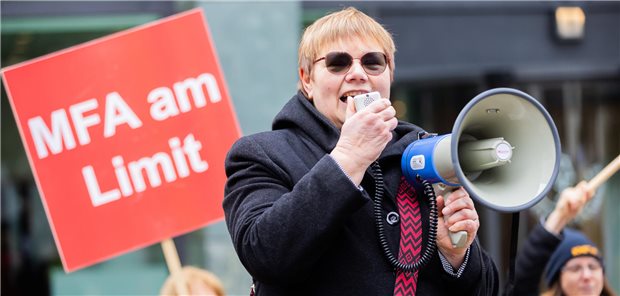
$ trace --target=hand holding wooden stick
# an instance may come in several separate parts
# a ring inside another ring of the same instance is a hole
[[[594,196],[596,189],[620,169],[620,155],[619,155],[594,177],[588,182],[582,181],[574,187],[570,187],[563,190],[558,200],[554,209],[547,218],[544,225],[547,230],[552,233],[559,234],[567,223],[568,224],[574,217],[578,215],[590,199]]]

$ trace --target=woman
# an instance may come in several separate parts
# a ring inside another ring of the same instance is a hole
[[[415,125],[397,121],[389,99],[393,76],[395,47],[391,35],[373,19],[352,7],[321,18],[305,30],[299,46],[299,91],[283,108],[273,121],[273,131],[242,137],[231,149],[226,161],[227,181],[223,206],[229,231],[240,260],[253,277],[257,295],[447,295],[490,295],[497,292],[498,277],[495,265],[475,240],[479,225],[477,213],[469,196],[462,188],[445,197],[438,197],[437,202],[440,214],[436,240],[438,251],[431,250],[428,263],[418,271],[408,272],[389,263],[377,237],[375,226],[375,213],[384,229],[386,252],[397,254],[399,262],[413,265],[430,243],[425,235],[432,232],[429,225],[429,206],[419,184],[409,184],[403,179],[400,167],[401,154],[422,130]],[[350,97],[369,92],[379,92],[382,98],[357,111]],[[466,230],[469,239],[463,248],[453,248],[447,233],[451,231]],[[378,213],[373,212],[373,199],[377,196],[383,196]],[[378,180],[383,180],[384,186],[375,191]],[[442,215],[451,215],[445,222]]]
[[[597,246],[582,233],[565,227],[583,208],[592,197],[594,192],[588,190],[586,182],[582,182],[575,187],[569,187],[562,192],[556,206],[546,220],[535,227],[528,238],[517,258],[515,276],[514,295],[539,295],[539,282],[544,270],[545,282],[548,288],[540,295],[616,295],[604,275],[603,260]]]

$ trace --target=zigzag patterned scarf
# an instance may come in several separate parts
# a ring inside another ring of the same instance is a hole
[[[397,204],[400,217],[401,233],[398,257],[399,262],[410,264],[418,260],[421,254],[422,240],[422,225],[420,209],[415,189],[407,181],[403,176],[401,179],[397,195]],[[418,271],[410,272],[405,272],[397,270],[394,292],[394,296],[414,296],[417,288]]]

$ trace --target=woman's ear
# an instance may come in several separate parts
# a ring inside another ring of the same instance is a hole
[[[310,73],[306,72],[303,68],[299,68],[299,75],[302,86],[303,89],[309,99],[312,100],[313,95],[312,92],[313,87],[312,86],[312,81]]]

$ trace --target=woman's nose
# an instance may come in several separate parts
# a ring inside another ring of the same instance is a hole
[[[351,67],[346,75],[348,80],[357,79],[367,80],[368,77],[360,61],[356,59],[351,66]]]
[[[593,272],[589,267],[588,269],[587,267],[582,269],[582,277],[585,278],[591,278],[593,276]]]

